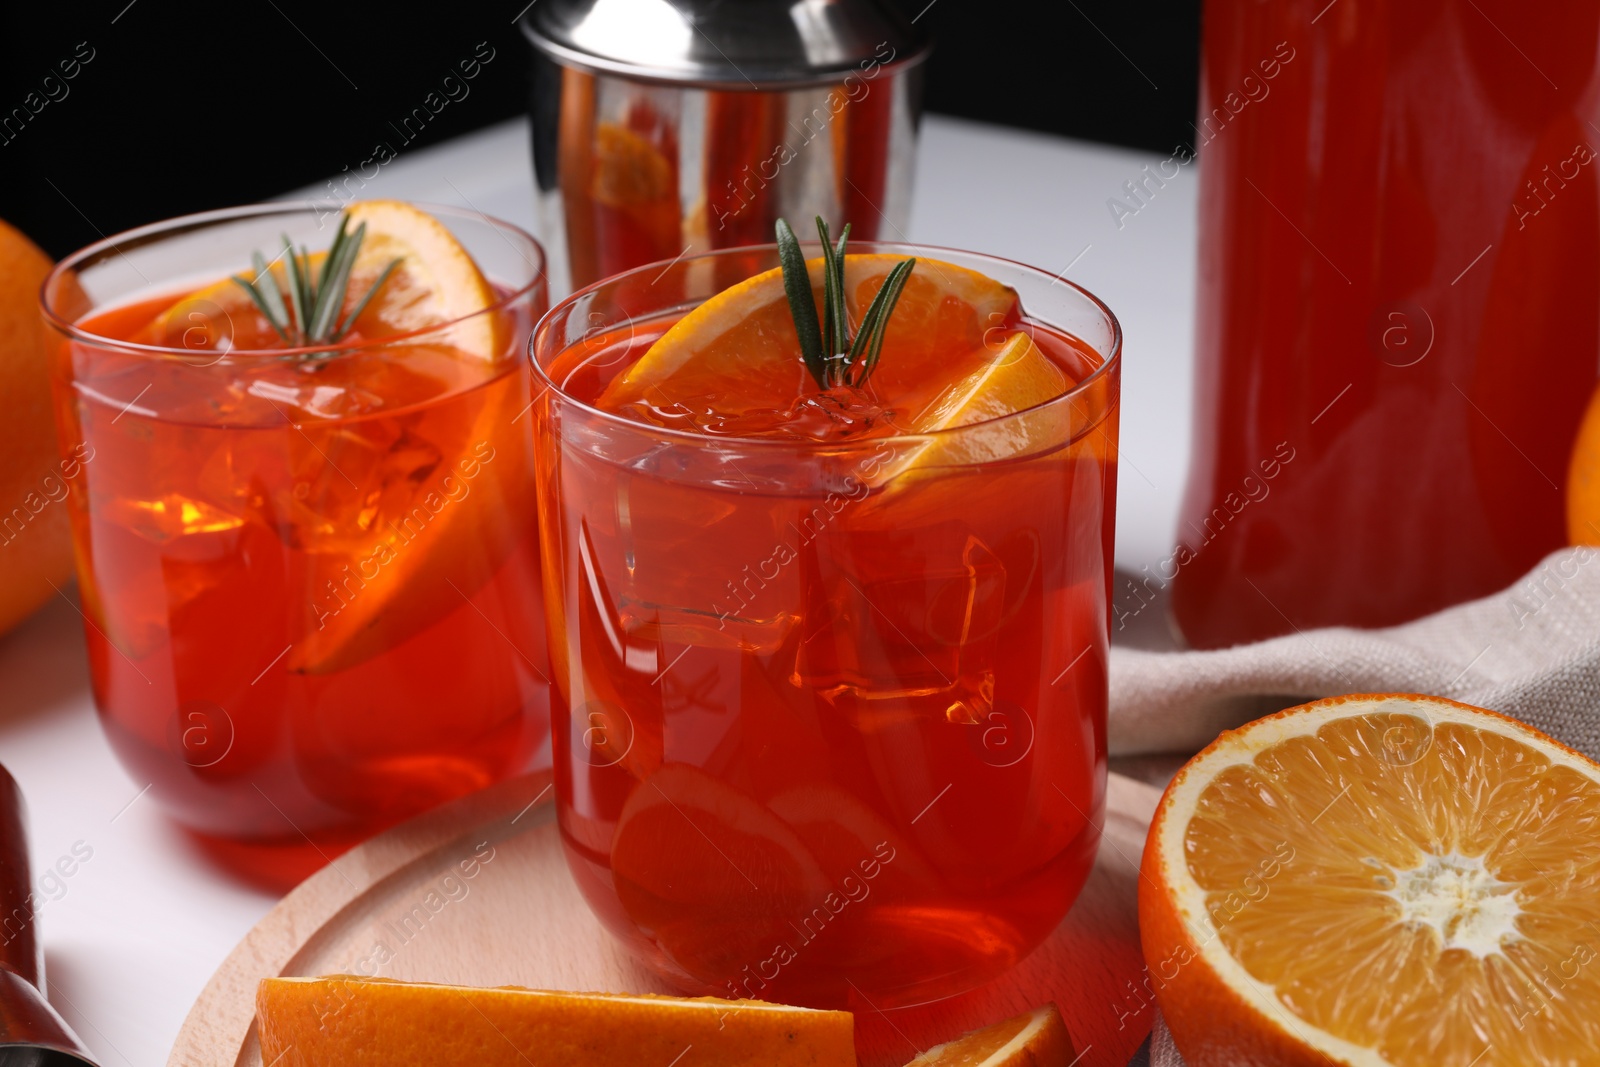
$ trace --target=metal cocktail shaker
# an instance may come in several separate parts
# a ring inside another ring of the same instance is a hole
[[[526,12],[520,24],[534,47],[533,146],[541,235],[548,249],[567,248],[565,276],[557,253],[552,280],[558,293],[648,262],[773,239],[774,220],[787,216],[804,235],[814,214],[862,239],[905,240],[927,38],[880,0],[543,0]]]

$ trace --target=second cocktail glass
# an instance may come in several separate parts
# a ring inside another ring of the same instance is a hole
[[[921,256],[918,272],[952,263],[998,280],[1021,295],[1022,327],[1077,382],[1065,394],[1013,414],[933,433],[819,440],[718,436],[699,412],[672,430],[599,409],[595,400],[677,320],[718,292],[779,264],[775,248],[736,249],[621,274],[574,294],[541,322],[531,352],[544,391],[535,404],[542,545],[551,640],[554,747],[562,837],[578,884],[607,927],[660,973],[689,991],[817,1005],[922,1003],[972,988],[1012,966],[1055,928],[1086,878],[1097,846],[1104,802],[1106,675],[1121,334],[1113,315],[1092,295],[1031,268],[967,253],[861,243],[850,250]]]

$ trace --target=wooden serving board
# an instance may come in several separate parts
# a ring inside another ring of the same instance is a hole
[[[674,992],[627,956],[589,912],[567,870],[557,832],[549,771],[500,784],[425,814],[353,849],[294,889],[236,946],[192,1007],[170,1055],[168,1067],[262,1067],[253,1016],[256,987],[262,977],[354,973],[446,983],[591,991]],[[1072,910],[1050,939],[1006,976],[976,991],[926,1007],[857,1016],[857,1043],[862,1067],[898,1067],[932,1044],[1052,999],[1060,1005],[1081,1056],[1076,1067],[1124,1067],[1149,1031],[1151,1014],[1140,995],[1142,970],[1136,919],[1137,866],[1159,790],[1112,773],[1102,843],[1093,873]]]

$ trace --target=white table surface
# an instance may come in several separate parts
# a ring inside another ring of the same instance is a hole
[[[106,1067],[162,1065],[188,1009],[216,967],[276,899],[221,872],[141,794],[146,785],[123,772],[101,735],[91,701],[79,617],[73,605],[58,599],[0,642],[0,761],[18,778],[29,803],[35,881],[62,857],[91,852],[68,879],[45,886],[39,911],[51,1000]],[[1119,566],[1135,569],[1169,554],[1187,460],[1196,209],[1194,166],[1187,166],[1118,230],[1106,202],[1158,156],[933,116],[924,122],[908,241],[975,249],[1061,272],[1103,298],[1121,319],[1126,337],[1117,549]],[[516,120],[397,159],[366,187],[369,195],[462,204],[535,230],[527,125]]]

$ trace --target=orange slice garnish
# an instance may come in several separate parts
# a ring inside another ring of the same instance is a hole
[[[373,278],[390,260],[399,259],[401,264],[354,325],[366,337],[381,337],[427,329],[453,321],[447,340],[430,335],[429,342],[446,344],[463,353],[491,362],[501,359],[505,347],[500,316],[475,314],[495,303],[495,292],[468,252],[441,221],[411,205],[394,199],[356,202],[345,209],[351,228],[366,223],[367,234],[352,274],[351,293],[365,293]]]
[[[651,935],[662,952],[695,980],[719,983],[772,954],[775,945],[794,938],[794,924],[810,914],[834,889],[797,833],[757,800],[689,764],[663,763],[634,789],[619,818],[610,853],[618,897],[634,923]]]
[[[604,410],[631,410],[649,420],[651,411],[681,406],[735,417],[757,411],[785,409],[815,387],[801,359],[779,268],[742,281],[699,305],[667,330],[638,361],[611,383],[598,402]],[[902,292],[887,329],[881,359],[868,385],[879,401],[921,412],[938,392],[986,364],[985,340],[1000,341],[990,330],[1014,328],[1020,314],[1016,292],[987,277],[952,264],[921,258]],[[852,321],[858,321],[888,274],[904,256],[867,254],[846,256],[846,305]],[[820,302],[823,284],[822,259],[807,262],[813,288]]]
[[[773,1067],[855,1067],[852,1015],[844,1012],[814,1010],[756,1001],[602,993],[549,992],[509,987],[483,988],[335,976],[323,978],[271,978],[261,981],[256,998],[262,1063],[283,1067],[340,1067],[357,1064],[382,1064],[386,1067],[437,1067],[441,1064],[470,1063],[477,1067],[630,1067],[642,1064],[670,1066],[692,1048],[692,1063],[709,1067],[761,1064]]]
[[[1534,730],[1498,714],[1437,698],[1409,695],[1338,697],[1290,709],[1225,734],[1180,770],[1160,803],[1144,853],[1139,903],[1141,935],[1153,988],[1179,1049],[1192,1067],[1248,1063],[1453,1067],[1590,1062],[1600,1039],[1600,766]]]
[[[618,123],[602,122],[596,128],[594,143],[595,162],[591,193],[595,201],[612,207],[629,208],[675,199],[677,190],[673,165],[656,145],[640,134]]]
[[[1075,384],[1055,361],[1044,355],[1023,327],[1016,291],[979,273],[939,260],[919,259],[889,320],[881,358],[868,383],[867,392],[877,403],[893,409],[893,429],[903,434],[921,434],[987,422],[1034,407],[1063,394]],[[802,361],[779,269],[747,279],[699,305],[665,332],[642,357],[607,387],[598,406],[662,425],[679,425],[684,414],[711,413],[730,426],[743,416],[785,410],[817,389]],[[869,480],[878,485],[911,467],[972,464],[1014,456],[1037,447],[1046,435],[1065,429],[1065,415],[1007,423],[903,449]],[[846,308],[856,322],[901,257],[882,253],[846,256]],[[815,295],[822,300],[822,259],[807,262]]]
[[[454,401],[445,417],[408,427],[386,417],[342,422],[298,415],[287,400],[278,403],[291,423],[288,438],[300,495],[285,490],[274,499],[270,521],[298,543],[304,573],[293,576],[306,591],[301,634],[281,660],[285,669],[305,674],[342,670],[400,645],[455,609],[490,579],[512,549],[519,527],[514,518],[532,505],[525,477],[503,469],[522,460],[506,454],[489,476],[469,480],[461,472],[479,470],[519,406],[515,392],[496,387]],[[435,398],[446,382],[479,383],[507,348],[507,321],[500,314],[480,314],[496,300],[493,289],[465,249],[442,223],[422,210],[398,201],[364,201],[349,206],[349,227],[367,226],[345,299],[349,311],[392,260],[400,261],[342,341],[356,343],[449,326],[357,354],[332,358],[318,371],[321,385],[370,392],[397,407]],[[141,341],[196,349],[275,348],[284,344],[239,285],[226,278],[177,303],[150,326]],[[326,253],[316,252],[310,258],[318,268]]]
[[[1046,1004],[1035,1009],[932,1048],[911,1060],[906,1067],[1068,1067],[1074,1060],[1074,1051],[1070,1036],[1055,1004]]]
[[[495,303],[494,291],[468,252],[440,221],[413,205],[391,199],[355,202],[346,209],[351,232],[364,222],[368,228],[352,270],[340,319],[353,309],[392,260],[400,262],[342,340],[351,344],[407,334],[455,322],[449,330],[427,335],[427,343],[448,347],[464,355],[492,362],[502,358],[506,340],[499,316],[477,314]],[[285,344],[243,290],[230,279],[224,279],[180,299],[134,338],[139,343],[201,351],[280,349]],[[313,270],[319,270],[327,252],[319,250],[309,254]],[[271,269],[284,287],[285,265],[277,261]]]
[[[1017,419],[995,420],[1034,408],[1065,393],[1076,384],[1055,361],[1044,355],[1026,332],[1013,332],[994,350],[985,347],[979,365],[929,398],[911,420],[911,427],[920,434],[960,427],[974,427],[965,433],[937,437],[894,458],[875,478],[880,482],[911,467],[956,466],[993,462],[1030,452],[1049,439],[1065,440],[1070,427],[1068,412],[1045,409]]]

